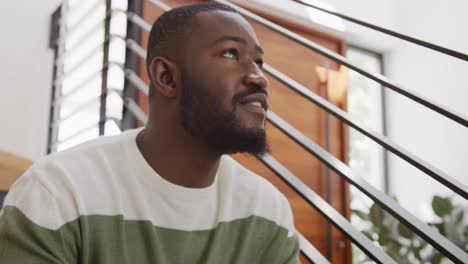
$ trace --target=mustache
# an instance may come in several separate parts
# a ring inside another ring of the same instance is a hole
[[[238,93],[233,96],[232,101],[233,106],[236,107],[236,106],[240,101],[243,97],[253,94],[262,93],[268,96],[268,93],[263,89],[257,86],[254,86],[249,89],[245,91],[241,92]],[[269,105],[267,101],[267,110]]]

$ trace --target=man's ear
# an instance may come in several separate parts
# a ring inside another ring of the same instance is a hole
[[[177,77],[178,73],[176,64],[162,57],[157,57],[152,60],[149,68],[152,79],[154,83],[155,89],[156,91],[164,96],[169,97],[175,97],[177,93],[176,88],[177,87],[176,82]]]

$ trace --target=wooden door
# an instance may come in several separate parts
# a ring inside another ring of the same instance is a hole
[[[287,121],[296,128],[323,147],[326,147],[326,118],[329,122],[329,151],[339,159],[346,161],[347,153],[347,137],[345,127],[336,119],[328,116],[322,110],[270,76],[268,76],[270,83],[270,102],[271,110]],[[256,158],[245,154],[238,154],[233,157],[251,170],[269,180],[289,199],[294,215],[296,228],[325,256],[329,255],[333,263],[350,263],[351,258],[350,244],[339,231],[333,228],[328,232],[328,222],[314,209],[298,195],[277,176]],[[337,64],[300,45],[250,20],[252,25],[265,52],[265,62],[306,86],[314,92],[322,96],[326,95],[325,86],[317,73],[317,68],[328,64],[330,69],[338,71]],[[268,123],[267,133],[273,156],[316,192],[324,198],[326,194],[326,181],[327,169],[322,163],[273,126]],[[337,53],[343,54],[345,49],[345,42],[338,38],[290,23],[254,10],[250,10],[301,35]],[[344,216],[349,217],[349,204],[348,185],[335,173],[329,172],[329,203]],[[152,24],[162,11],[147,1],[143,2],[143,18]],[[193,0],[188,1],[172,0],[166,0],[165,3],[171,7],[176,7],[187,4],[205,2]],[[147,98],[141,93],[138,104],[147,112]],[[143,32],[141,45],[146,48],[148,38],[148,34]],[[337,99],[334,103],[343,108],[346,104],[343,97]],[[146,71],[141,71],[142,80],[149,81]],[[145,62],[142,60],[140,68],[145,69]]]

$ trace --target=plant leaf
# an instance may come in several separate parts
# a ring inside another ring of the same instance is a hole
[[[389,253],[389,254],[397,263],[402,264],[410,264],[412,263],[408,260],[409,259],[405,257],[400,255],[401,254],[393,254]]]
[[[379,235],[378,241],[381,246],[386,246],[389,242],[390,244],[391,239],[389,233],[385,232],[380,232]]]
[[[444,224],[444,228],[446,232],[446,237],[451,241],[456,244],[460,244],[461,240],[459,236],[458,228],[456,224],[449,222]]]
[[[375,240],[372,232],[364,230],[363,229],[362,233],[367,236],[367,237],[373,241]]]
[[[375,226],[380,227],[381,227],[383,223],[384,213],[382,209],[376,204],[374,203],[371,207],[369,212],[371,221]]]
[[[398,226],[398,233],[402,236],[409,239],[413,237],[414,233],[405,225],[401,223],[399,223]]]
[[[453,208],[453,206],[449,198],[445,198],[438,196],[434,196],[433,200],[432,201],[432,206],[434,213],[440,217],[442,217],[448,215],[452,212]]]
[[[401,255],[400,253],[402,246],[397,240],[391,240],[388,245],[387,244],[386,251],[387,253],[391,252],[393,256],[394,255]]]
[[[432,258],[431,263],[432,264],[440,264],[442,260],[443,256],[443,255],[439,253],[434,257]]]
[[[420,255],[421,250],[420,250],[416,248],[415,250],[414,248],[414,255],[417,259],[421,261],[422,259],[421,253]]]
[[[437,229],[442,235],[446,236],[445,227],[444,229],[444,224],[443,222],[441,223],[434,224],[434,225]]]
[[[364,220],[370,221],[368,220],[370,220],[369,216],[370,215],[360,210],[354,209],[353,208],[352,213],[356,215],[360,218]]]
[[[455,219],[455,220],[457,223],[461,223],[463,221],[464,217],[464,212],[465,211],[461,210],[456,214]]]

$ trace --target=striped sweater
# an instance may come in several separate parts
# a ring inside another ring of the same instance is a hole
[[[0,263],[81,263],[106,264],[129,263],[143,264],[150,263],[170,264],[203,263],[298,263],[298,243],[294,228],[291,210],[286,198],[267,181],[243,167],[228,156],[223,156],[214,183],[209,187],[198,189],[187,188],[170,183],[160,176],[146,163],[137,146],[135,139],[139,130],[129,130],[120,135],[100,138],[62,152],[51,155],[37,162],[14,184],[6,198],[0,216]]]

